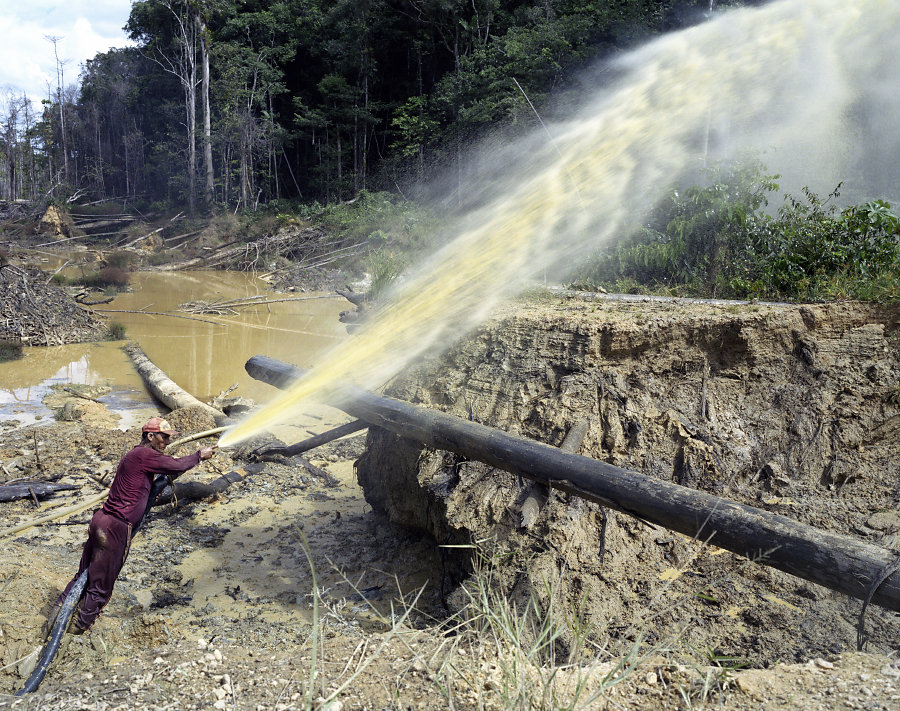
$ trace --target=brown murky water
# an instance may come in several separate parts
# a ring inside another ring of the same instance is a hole
[[[112,303],[96,307],[111,321],[125,325],[127,339],[139,342],[147,355],[181,387],[204,400],[237,383],[235,394],[263,402],[274,395],[276,390],[247,376],[243,365],[251,355],[266,354],[306,368],[347,334],[337,315],[347,306],[343,298],[326,296],[240,308],[237,314],[225,316],[187,314],[178,310],[179,304],[197,300],[213,301],[269,294],[270,300],[289,297],[267,292],[265,282],[245,273],[217,272],[135,273],[132,278],[133,292],[119,295]],[[18,419],[23,425],[51,414],[40,402],[53,383],[109,384],[114,391],[100,399],[123,417],[123,428],[144,416],[152,401],[126,355],[121,351],[122,341],[27,349],[22,360],[0,364],[0,420]],[[153,312],[164,315],[129,313],[136,311]]]

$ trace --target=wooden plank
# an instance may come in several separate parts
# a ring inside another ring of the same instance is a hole
[[[760,509],[624,469],[442,413],[349,387],[343,389],[335,405],[354,417],[438,449],[455,452],[595,502],[640,519],[711,543],[752,560],[860,599],[867,598],[875,582],[897,562],[896,553],[846,536],[823,530]],[[294,366],[263,356],[253,356],[244,367],[251,376],[279,387],[286,387],[304,372]],[[900,570],[893,570],[872,594],[871,602],[888,609],[900,612]]]

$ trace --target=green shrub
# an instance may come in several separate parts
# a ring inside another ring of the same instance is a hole
[[[106,290],[112,290],[112,294],[117,293],[125,288],[129,284],[130,278],[130,274],[122,269],[115,267],[104,267],[99,272],[84,274],[79,277],[58,280],[54,277],[55,282],[61,284],[72,284]]]
[[[129,273],[120,268],[109,266],[100,270],[96,276],[96,285],[102,287],[110,287],[122,288],[128,285],[130,278]]]
[[[809,299],[858,298],[869,300],[896,300],[899,285],[896,265],[900,256],[900,218],[893,214],[889,204],[881,200],[848,207],[839,212],[834,202],[839,195],[839,187],[824,200],[805,188],[803,200],[789,195],[776,217],[760,224],[744,245],[741,262],[731,280],[732,290],[766,297]]]
[[[134,260],[134,253],[124,250],[118,250],[108,253],[106,256],[105,262],[108,267],[113,267],[122,270],[126,270],[130,267]]]
[[[368,293],[370,300],[375,300],[386,292],[390,286],[402,273],[408,263],[405,255],[381,249],[370,253],[366,261],[366,265],[372,276],[371,286]]]
[[[114,341],[124,340],[126,337],[126,327],[120,322],[113,321],[109,324],[107,332],[107,340]]]
[[[614,246],[598,252],[574,277],[574,285],[580,288],[604,287],[613,290],[624,281],[639,284],[642,290],[670,289],[699,296],[807,300],[846,298],[885,301],[897,300],[900,293],[900,221],[887,202],[877,200],[839,210],[835,204],[841,186],[823,199],[804,188],[802,199],[788,195],[775,216],[764,212],[769,193],[777,189],[776,176],[767,175],[759,162],[746,163],[709,169],[705,184],[673,189],[653,209],[642,226]]]
[[[23,355],[23,348],[21,342],[16,340],[4,339],[0,339],[0,362],[5,362],[21,358]]]

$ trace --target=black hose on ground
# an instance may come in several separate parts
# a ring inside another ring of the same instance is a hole
[[[30,675],[22,689],[14,694],[18,697],[36,691],[43,679],[56,654],[73,613],[87,585],[88,571],[84,570],[78,577],[73,587],[63,601],[57,615],[39,661]]]
[[[25,683],[22,689],[16,692],[15,696],[20,697],[37,690],[44,678],[57,653],[72,616],[87,586],[88,570],[86,569],[78,577],[69,593],[62,602],[38,663]],[[132,529],[132,539],[144,523],[147,515],[161,493],[171,483],[165,475],[158,475],[152,484],[147,506],[138,523]]]

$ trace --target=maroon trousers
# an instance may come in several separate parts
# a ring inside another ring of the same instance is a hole
[[[88,579],[81,608],[75,623],[82,630],[89,629],[111,597],[115,583],[129,551],[132,529],[131,524],[107,514],[100,508],[92,517],[82,555],[78,572],[60,596],[56,604],[60,604],[82,572],[88,569]]]

